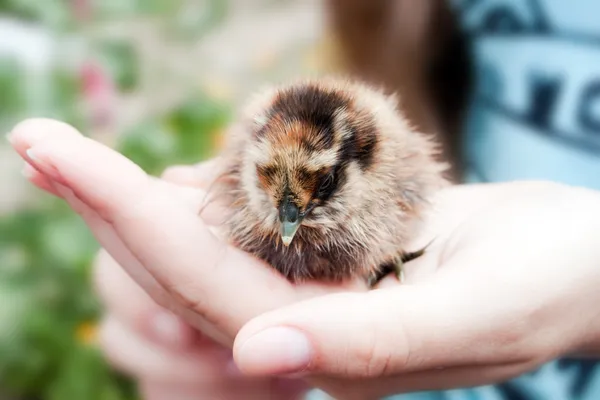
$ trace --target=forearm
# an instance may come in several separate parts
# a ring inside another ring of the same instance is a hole
[[[576,240],[580,245],[580,251],[573,263],[582,263],[575,271],[584,271],[587,275],[576,280],[581,286],[574,295],[586,298],[584,303],[587,307],[575,312],[583,318],[578,330],[577,340],[572,354],[581,357],[600,357],[600,192],[584,188],[572,188],[568,201],[569,207],[575,216],[569,232],[565,232],[565,237],[572,236],[571,240]],[[569,274],[573,270],[570,265],[565,265],[565,274]],[[565,276],[565,281],[569,281],[570,277]]]

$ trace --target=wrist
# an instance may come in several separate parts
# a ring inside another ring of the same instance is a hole
[[[577,290],[572,293],[581,300],[573,302],[578,308],[571,311],[576,315],[585,315],[586,317],[579,326],[579,338],[572,354],[578,357],[596,358],[600,357],[600,192],[581,188],[575,188],[577,199],[572,206],[579,209],[581,213],[581,225],[579,237],[583,245],[578,247],[582,253],[574,262],[583,261],[582,268],[574,268],[575,273],[583,271],[582,276],[578,280],[582,285],[581,290]],[[570,270],[567,265],[566,271]]]

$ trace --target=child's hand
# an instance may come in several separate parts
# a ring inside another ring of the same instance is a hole
[[[498,383],[528,372],[553,359],[565,356],[598,356],[600,347],[600,192],[547,183],[523,182],[501,184],[457,186],[440,193],[436,211],[426,226],[435,240],[423,257],[406,264],[407,284],[401,285],[392,277],[381,282],[381,289],[366,293],[349,293],[325,295],[295,303],[261,315],[245,325],[236,337],[234,355],[238,366],[243,372],[257,376],[275,375],[284,372],[317,379],[311,381],[344,399],[376,399],[387,395],[424,390],[440,390]]]
[[[299,291],[273,269],[248,254],[230,246],[218,238],[214,222],[220,220],[219,204],[214,203],[199,214],[205,192],[199,188],[179,185],[149,176],[132,162],[109,148],[82,136],[73,128],[57,121],[37,119],[27,121],[17,126],[9,137],[13,146],[26,162],[30,180],[38,186],[62,198],[82,217],[102,246],[115,260],[159,305],[176,313],[220,343],[231,345],[236,333],[243,324],[260,313],[317,293],[325,293],[334,290],[324,285],[308,285]]]
[[[504,380],[532,369],[554,357],[600,347],[600,193],[553,184],[527,183],[459,186],[443,191],[436,200],[436,213],[430,217],[415,249],[436,238],[424,256],[406,265],[407,285],[398,285],[394,278],[383,281],[381,290],[366,292],[364,286],[291,285],[266,265],[222,242],[211,231],[208,218],[197,217],[202,191],[151,179],[130,161],[95,142],[82,138],[70,128],[53,121],[30,121],[16,128],[11,140],[23,158],[39,170],[29,179],[63,197],[85,220],[104,247],[152,299],[227,346],[235,339],[234,354],[238,366],[243,372],[266,377],[297,372],[339,398],[375,398],[399,392],[478,385]]]
[[[106,252],[101,251],[94,265],[95,285],[105,308],[105,313],[100,330],[101,346],[112,365],[122,370],[138,380],[144,400],[214,399],[229,400],[292,400],[301,398],[308,388],[301,380],[285,380],[267,377],[244,377],[234,363],[231,349],[216,343],[188,325],[185,321],[157,305],[123,270]],[[210,182],[212,162],[208,162],[192,167],[176,167],[167,169],[162,178],[172,183],[205,189]]]
[[[114,261],[107,253],[101,252],[95,264],[95,283],[106,310],[100,329],[100,341],[101,347],[111,364],[136,379],[145,400],[213,399],[230,400],[293,400],[299,398],[308,389],[301,380],[292,381],[268,377],[247,377],[240,373],[233,360],[231,349],[218,344],[202,335],[177,316],[159,307]]]

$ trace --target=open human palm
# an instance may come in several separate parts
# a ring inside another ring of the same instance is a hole
[[[198,184],[180,185],[150,177],[128,159],[56,121],[29,120],[14,128],[10,139],[15,149],[33,169],[28,174],[34,184],[63,198],[83,218],[105,250],[152,299],[222,345],[232,347],[239,370],[251,376],[296,375],[340,398],[376,398],[394,393],[475,385],[499,381],[522,373],[554,357],[589,347],[600,329],[597,288],[599,275],[596,231],[600,228],[599,195],[595,192],[544,183],[457,186],[441,192],[422,232],[413,244],[415,249],[435,239],[423,256],[407,265],[404,285],[389,277],[371,292],[361,282],[333,285],[310,283],[294,286],[265,264],[219,239],[219,204],[197,215],[204,196],[203,183],[211,180],[207,167],[198,172]]]

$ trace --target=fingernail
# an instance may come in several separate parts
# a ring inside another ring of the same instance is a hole
[[[35,163],[37,164],[42,162],[34,151],[33,148],[30,148],[26,150],[26,152],[27,156],[33,161],[37,162]]]
[[[264,330],[247,339],[240,349],[238,359],[238,365],[243,365],[245,369],[264,374],[284,374],[300,372],[306,369],[310,362],[312,354],[311,344],[305,335],[298,330],[286,327],[276,327]]]
[[[35,166],[39,170],[54,180],[60,183],[64,183],[62,177],[56,168],[52,165],[42,156],[32,148],[30,148],[25,151],[27,156]]]
[[[164,312],[159,312],[152,318],[152,330],[155,337],[163,343],[173,346],[181,346],[186,344],[187,340],[187,336],[185,332],[185,328],[178,318],[171,314]]]

